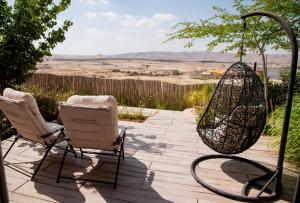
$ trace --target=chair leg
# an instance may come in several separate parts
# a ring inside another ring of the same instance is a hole
[[[3,161],[7,155],[10,151],[14,145],[18,140],[20,137],[21,136],[16,136],[14,141],[9,148],[3,157]]]
[[[45,142],[46,147],[47,145],[47,149],[43,158],[40,162],[31,179],[31,181],[33,181],[36,175],[40,168],[47,156],[50,151],[62,134],[60,134],[51,145],[49,145]]]
[[[81,156],[82,157],[83,157],[83,153],[82,148],[80,148]]]
[[[122,157],[123,161],[125,159],[124,146],[125,142],[126,134],[124,134],[122,145],[121,144]]]
[[[117,185],[118,176],[119,172],[120,160],[122,155],[122,151],[120,150],[118,157],[118,160],[116,172],[114,184],[114,189],[116,189]]]
[[[124,144],[122,142],[121,149],[122,158],[124,161],[125,157],[124,148]]]
[[[60,169],[57,176],[56,182],[59,183],[59,181],[63,167],[63,166],[67,152],[68,152],[69,144],[70,143],[68,143],[64,153],[60,167]]]
[[[35,177],[41,166],[46,158],[48,154],[52,148],[52,144],[50,147],[48,147],[45,153],[43,158],[40,162],[31,179],[31,181],[33,181]]]
[[[74,155],[77,159],[77,155],[72,145],[70,145],[70,149],[74,154]]]

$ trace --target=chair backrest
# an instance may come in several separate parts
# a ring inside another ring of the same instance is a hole
[[[10,88],[6,88],[3,93],[3,96],[0,96],[0,108],[7,118],[16,129],[23,137],[40,143],[44,143],[43,135],[50,133],[50,130],[45,121],[40,113],[36,102],[33,96],[29,93],[22,92],[14,90]]]
[[[66,103],[60,105],[60,112],[63,124],[64,125],[71,143],[75,147],[88,148],[110,150],[115,149],[116,146],[114,144],[118,136],[117,102],[115,98],[111,96],[78,96],[76,95],[69,98]]]

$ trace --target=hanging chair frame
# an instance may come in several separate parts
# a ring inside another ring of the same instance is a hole
[[[286,99],[285,112],[284,119],[282,127],[281,139],[276,169],[272,170],[254,161],[236,156],[220,154],[214,155],[208,155],[200,157],[193,161],[191,165],[191,173],[195,180],[199,183],[204,187],[213,192],[220,195],[234,200],[252,202],[258,202],[269,201],[278,198],[282,193],[282,180],[284,157],[285,152],[288,133],[288,129],[290,120],[292,103],[295,81],[297,70],[298,50],[298,46],[295,34],[288,23],[281,17],[275,14],[270,12],[265,12],[259,11],[246,14],[241,17],[244,22],[244,28],[246,25],[245,20],[249,17],[258,16],[262,16],[270,18],[278,22],[284,29],[287,33],[290,41],[292,54],[291,65],[289,79],[288,90]],[[199,163],[212,159],[230,159],[238,161],[244,163],[249,164],[265,172],[265,175],[252,179],[246,182],[241,190],[241,195],[233,194],[216,188],[208,184],[200,178],[196,173],[196,168]],[[260,190],[256,196],[247,196],[251,188],[257,188]],[[268,188],[273,181],[274,185],[272,189]],[[270,195],[261,196],[264,192],[268,193]],[[264,185],[260,184],[261,181],[264,181]],[[243,44],[241,48],[243,51]]]

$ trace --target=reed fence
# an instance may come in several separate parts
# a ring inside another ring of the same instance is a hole
[[[194,90],[199,89],[202,84],[194,84],[188,85],[176,84],[162,81],[152,80],[126,79],[113,79],[85,76],[58,75],[41,73],[35,73],[27,82],[28,85],[33,85],[47,89],[54,90],[73,90],[77,94],[100,95],[113,95],[119,100],[126,100],[127,104],[134,106],[143,105],[146,107],[155,107],[154,103],[163,106],[167,109],[181,110],[187,107],[185,103],[185,98],[188,92]]]

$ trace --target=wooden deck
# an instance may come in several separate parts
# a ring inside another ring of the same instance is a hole
[[[224,203],[233,201],[216,195],[197,184],[190,174],[190,166],[192,161],[201,155],[215,153],[204,145],[195,130],[196,126],[193,115],[186,112],[160,111],[149,118],[143,123],[122,122],[118,123],[129,128],[125,146],[126,158],[121,162],[118,186],[115,190],[109,185],[87,182],[76,182],[68,180],[62,180],[58,185],[55,181],[62,155],[61,149],[54,149],[43,165],[34,182],[30,181],[31,174],[41,159],[44,151],[43,147],[24,141],[19,141],[5,160],[11,164],[5,166],[10,198],[11,202],[66,202],[70,203],[81,202],[147,202],[151,203],[170,202],[202,202],[217,202]],[[218,188],[239,194],[243,182],[262,173],[249,166],[228,160],[218,160],[199,165],[198,172],[209,183],[213,184]],[[115,169],[115,159],[97,156],[86,156],[76,159],[73,154],[69,153],[64,166],[63,175],[81,175],[86,178],[101,179],[112,179]],[[251,148],[240,155],[272,167],[276,164],[276,155],[268,147],[268,137],[263,137]],[[292,198],[297,175],[289,169],[285,169],[284,182],[284,194],[278,202],[290,202]],[[2,143],[4,153],[12,141],[12,140],[11,139]]]

